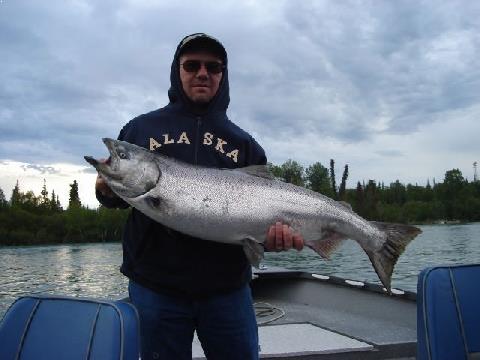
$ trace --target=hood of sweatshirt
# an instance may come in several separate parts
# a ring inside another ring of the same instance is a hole
[[[204,33],[196,33],[185,37],[178,45],[171,65],[170,79],[171,83],[168,93],[170,104],[193,114],[212,114],[218,112],[226,113],[230,100],[229,92],[228,69],[228,60],[226,51],[223,45],[216,39]],[[223,75],[217,92],[214,98],[207,104],[199,108],[188,98],[183,90],[180,77],[180,67],[179,58],[187,47],[192,45],[199,47],[205,46],[205,50],[213,49],[213,53],[218,53],[222,58],[224,65]]]

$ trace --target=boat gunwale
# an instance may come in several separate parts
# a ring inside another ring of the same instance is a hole
[[[392,288],[392,293],[388,294],[387,290],[381,285],[373,283],[362,281],[344,278],[332,275],[328,275],[313,273],[301,270],[293,270],[277,268],[268,269],[255,269],[253,272],[253,281],[260,279],[272,279],[276,278],[281,279],[293,279],[298,278],[307,279],[311,279],[325,283],[362,291],[366,291],[393,298],[404,299],[416,302],[417,294],[411,291],[396,288]]]

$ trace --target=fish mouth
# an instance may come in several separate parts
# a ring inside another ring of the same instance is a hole
[[[97,168],[98,164],[100,164],[100,162],[91,156],[84,156],[84,159],[90,164],[96,168]]]
[[[114,151],[114,142],[116,141],[110,138],[102,138],[103,143],[105,144],[110,152]]]
[[[103,138],[102,140],[106,146],[111,156],[105,161],[100,161],[91,156],[84,156],[84,159],[97,170],[100,174],[105,175],[113,179],[120,180],[123,178],[118,174],[119,158],[117,152],[115,148],[115,140],[108,138]]]

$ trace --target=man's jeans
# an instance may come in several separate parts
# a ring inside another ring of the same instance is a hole
[[[137,308],[140,316],[142,359],[192,360],[192,342],[195,329],[207,359],[230,360],[238,359],[245,360],[258,359],[258,332],[250,289],[248,285],[236,291],[226,294],[195,301],[162,295],[146,288],[130,280],[129,287],[129,293],[131,301]]]

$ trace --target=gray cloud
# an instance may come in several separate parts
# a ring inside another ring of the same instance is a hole
[[[97,171],[92,167],[88,167],[90,168],[85,168],[80,171],[81,173],[90,174],[97,174]]]
[[[60,174],[60,170],[53,168],[55,167],[50,166],[46,166],[34,164],[25,164],[21,165],[21,167],[24,171],[31,170],[29,169],[34,170],[39,172],[42,174]]]
[[[384,157],[398,157],[405,156],[403,155],[405,154],[398,150],[386,149],[388,150],[382,150],[376,151],[376,155],[377,154]]]
[[[0,159],[21,161],[34,164],[64,162],[84,165],[83,155],[101,156],[106,153],[100,137],[116,137],[122,125],[135,116],[166,104],[170,64],[176,44],[186,34],[204,30],[221,39],[229,51],[232,100],[230,110],[231,118],[253,134],[279,162],[306,138],[319,144],[330,141],[350,146],[374,143],[384,135],[411,136],[434,124],[447,123],[455,111],[462,111],[464,117],[475,116],[480,86],[480,67],[476,58],[480,48],[479,26],[480,3],[463,1],[404,1],[400,2],[354,1],[268,1],[245,3],[227,1],[203,8],[196,2],[101,1],[81,0],[63,3],[7,1],[0,5],[0,47],[2,51],[0,94]],[[372,149],[377,156],[401,158],[404,152],[396,148]],[[450,138],[447,147],[468,148]],[[301,154],[300,162],[310,160],[311,154]],[[278,149],[278,139],[284,139],[284,149]],[[472,144],[470,151],[479,150]]]
[[[325,2],[309,2],[295,3],[291,2],[285,17],[298,38],[306,37],[311,49],[310,54],[320,54],[317,58],[327,64],[322,68],[328,74],[316,78],[319,88],[334,90],[339,94],[337,98],[342,106],[335,116],[329,116],[330,122],[337,123],[339,118],[347,118],[351,122],[361,122],[364,127],[384,113],[390,118],[384,131],[406,133],[416,130],[419,125],[431,122],[437,113],[452,108],[470,106],[476,102],[472,90],[479,87],[478,72],[475,56],[479,49],[478,26],[471,21],[464,22],[460,16],[452,20],[450,6],[437,3],[433,10],[431,2],[373,3],[366,7],[364,2],[345,2],[341,4]],[[466,10],[462,1],[454,11],[470,11],[478,13],[478,4]],[[330,129],[337,137],[350,136],[334,126]],[[312,67],[312,56],[305,58],[300,67]],[[370,131],[363,131],[359,139],[365,138]],[[320,99],[321,106],[329,103],[328,99]],[[305,109],[313,109],[308,102]],[[293,55],[303,54],[294,50]],[[360,132],[352,131],[355,137]]]

